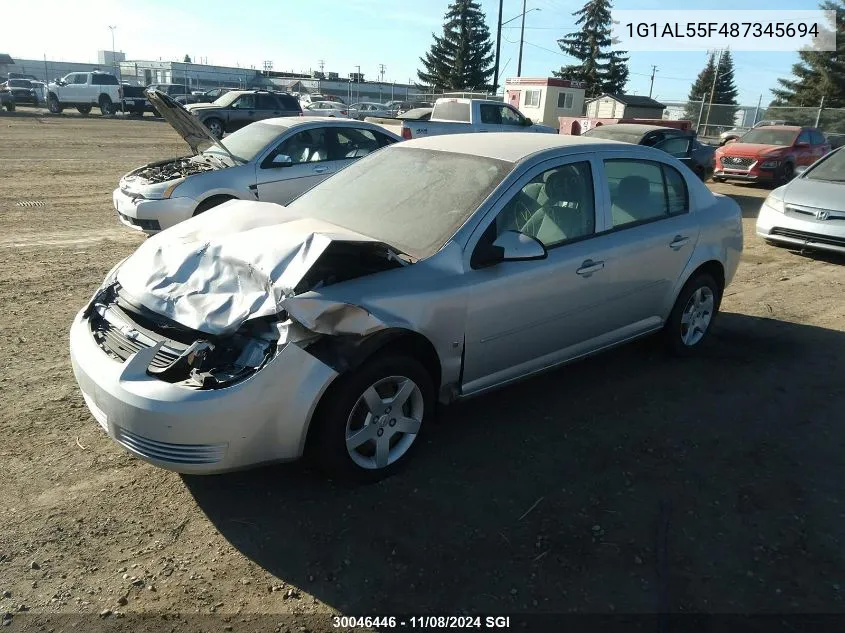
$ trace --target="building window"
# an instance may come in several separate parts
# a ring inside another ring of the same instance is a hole
[[[541,90],[525,90],[524,106],[531,107],[540,108],[540,100]]]
[[[557,107],[561,109],[572,109],[574,97],[574,93],[564,92],[560,92],[558,95],[558,102]]]

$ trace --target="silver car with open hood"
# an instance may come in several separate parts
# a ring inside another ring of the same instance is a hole
[[[360,160],[284,207],[260,202],[232,201],[152,237],[113,270],[73,322],[70,338],[73,369],[91,413],[113,439],[134,454],[159,466],[187,473],[214,473],[311,455],[327,469],[344,477],[379,478],[405,463],[434,414],[436,405],[479,394],[535,373],[647,334],[659,333],[672,351],[689,355],[706,343],[723,291],[734,275],[743,245],[740,207],[728,197],[713,194],[675,158],[653,148],[576,137],[514,133],[438,136],[394,145]]]
[[[361,157],[402,139],[379,126],[370,123],[326,118],[281,117],[255,122],[218,141],[203,124],[172,98],[158,90],[148,90],[147,95],[159,113],[176,129],[193,151],[193,155],[149,163],[125,175],[113,193],[113,204],[121,222],[130,228],[153,234],[229,200],[237,199],[265,201],[286,204],[308,189]]]

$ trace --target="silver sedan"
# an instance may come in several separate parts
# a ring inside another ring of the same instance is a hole
[[[757,219],[756,233],[768,242],[798,249],[811,249],[845,253],[845,154],[841,148],[826,155],[789,183],[772,191],[762,206]]]
[[[180,105],[165,95],[150,93],[157,109],[185,140],[192,150],[193,155],[150,163],[134,170],[124,176],[113,193],[113,204],[121,222],[130,228],[154,234],[231,199],[258,200],[286,204],[308,189],[360,158],[402,138],[377,125],[334,118],[300,117],[282,117],[255,122],[218,141],[203,124]]]
[[[639,337],[656,333],[675,354],[690,355],[706,344],[725,288],[735,274],[742,248],[741,213],[734,200],[714,194],[677,160],[660,150],[616,142],[555,135],[493,133],[438,136],[400,143],[366,157],[310,190],[285,208],[261,202],[232,201],[152,237],[113,270],[73,322],[70,339],[73,368],[87,405],[106,433],[128,451],[156,465],[185,473],[214,473],[311,455],[324,468],[340,477],[373,479],[388,475],[408,460],[435,413],[436,405],[476,395]]]

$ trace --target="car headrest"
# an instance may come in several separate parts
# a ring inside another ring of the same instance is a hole
[[[627,176],[620,181],[618,189],[618,198],[623,204],[626,202],[639,201],[646,199],[650,196],[650,185],[648,179],[641,176]]]

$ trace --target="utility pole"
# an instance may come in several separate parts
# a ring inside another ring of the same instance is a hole
[[[517,77],[521,77],[521,73],[522,55],[524,39],[524,31],[526,8],[526,1],[528,0],[523,0],[523,10],[521,22],[520,41],[518,61]]]
[[[649,98],[653,97],[652,96],[653,87],[655,76],[656,71],[657,73],[657,67],[656,65],[652,65],[652,72],[650,82]]]
[[[321,73],[322,74],[324,70],[325,62],[323,59],[319,59],[318,62],[319,69]]]
[[[752,127],[758,122],[759,114],[760,109],[763,95],[761,94],[758,100],[758,104],[755,110],[755,114],[753,122]]]
[[[50,81],[49,73],[47,63],[46,52],[44,55],[45,79],[45,83],[49,83]]]
[[[361,69],[360,65],[356,65],[357,72],[356,77],[356,102],[360,102],[360,82],[361,76],[360,69]]]
[[[700,130],[702,115],[703,117],[703,111],[706,95],[701,95],[701,104],[697,122],[696,127],[696,134],[698,134]]]
[[[386,66],[383,64],[379,64],[380,80],[382,83],[384,80],[384,74],[386,70]]]
[[[496,50],[495,53],[494,77],[493,88],[494,94],[498,93],[499,70],[500,58],[500,48],[501,38],[502,22],[503,0],[499,0],[499,8],[497,24]]]
[[[717,60],[716,67],[714,73],[714,77],[711,89],[709,101],[707,114],[704,125],[705,129],[705,136],[707,136],[707,129],[711,112],[715,89],[716,84],[719,74],[720,67],[723,50],[719,48],[719,54]]]
[[[111,32],[112,44],[112,63],[116,70],[118,74],[118,78],[120,78],[120,68],[116,60],[115,51],[115,45],[114,32],[117,27],[116,25],[108,26]]]

